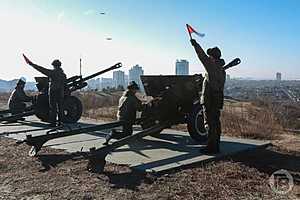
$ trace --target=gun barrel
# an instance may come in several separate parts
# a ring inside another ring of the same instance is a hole
[[[86,77],[82,79],[82,81],[86,81],[102,74],[112,70],[117,69],[121,67],[122,67],[122,63],[118,63],[108,68],[96,73]]]
[[[66,83],[70,83],[75,81],[81,79],[82,77],[78,75],[71,77],[67,79]]]
[[[224,65],[223,69],[226,70],[237,65],[241,63],[241,60],[238,58],[236,58],[233,60],[225,66]]]

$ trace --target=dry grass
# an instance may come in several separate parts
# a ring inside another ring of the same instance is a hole
[[[282,124],[284,120],[278,118],[278,113],[280,113],[280,107],[276,104],[272,104],[267,101],[261,102],[259,107],[257,103],[236,102],[226,102],[222,114],[221,118],[223,134],[237,137],[257,139],[268,139],[266,140],[276,139],[283,132],[283,128]],[[117,107],[118,101],[122,93],[116,93],[110,94],[90,92],[82,92],[75,94],[82,100],[84,107],[84,116],[90,118],[104,120],[116,120]],[[183,131],[187,131],[186,124],[180,124],[172,127],[174,129]]]
[[[116,106],[113,106],[109,107],[103,107],[95,109],[92,109],[85,111],[85,117],[86,117],[99,120],[115,120],[117,119],[116,115],[117,116],[118,107]]]
[[[225,105],[222,115],[221,119],[223,131],[226,135],[229,135],[238,137],[258,139],[276,139],[281,132],[283,131],[282,127],[276,118],[274,113],[275,113],[276,107],[272,108],[260,108],[256,107],[251,104],[239,103],[230,103]]]
[[[265,98],[266,99],[259,99],[253,102],[253,105],[260,107],[267,108],[273,110],[276,117],[278,121],[282,126],[282,127],[290,129],[300,129],[300,105],[299,103],[289,102],[273,102],[269,99]]]
[[[271,109],[267,108],[262,108],[255,106],[250,103],[241,102],[233,103],[232,102],[228,103],[226,102],[221,116],[222,130],[222,134],[230,136],[245,138],[258,139],[273,140],[278,138],[284,131],[279,120],[276,117],[276,108]],[[171,127],[174,129],[182,131],[187,131],[186,124],[180,124]]]
[[[120,96],[121,98],[122,92],[107,93],[99,92],[78,92],[74,95],[80,98],[83,104],[83,116],[86,117],[94,119],[98,119],[102,120],[105,119],[110,120],[114,120],[116,119],[117,107]]]
[[[121,97],[122,93],[122,92],[109,93],[97,92],[78,92],[74,93],[74,95],[80,98],[83,104],[84,109],[86,110],[95,109],[103,107],[108,107],[112,106],[117,105],[120,97]]]
[[[0,94],[0,110],[8,109],[7,108],[7,103],[10,96],[10,93],[8,93],[4,92],[6,93],[2,92]]]
[[[9,98],[10,94],[10,93],[5,92],[1,92],[0,95],[0,102],[2,103],[3,102],[7,102]]]

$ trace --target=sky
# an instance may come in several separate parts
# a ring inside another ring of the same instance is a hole
[[[300,79],[299,49],[300,41],[300,1],[295,0],[174,0],[75,0],[0,0],[0,50],[1,68],[0,79],[9,80],[23,76],[30,80],[35,76],[42,76],[25,63],[22,57],[22,53],[26,54],[33,62],[45,67],[52,68],[51,61],[59,58],[68,77],[79,74],[79,59],[82,58],[82,72],[84,76],[101,70],[118,62],[123,62],[122,70],[126,71],[134,65],[138,64],[143,67],[145,74],[157,75],[162,74],[175,74],[175,59],[187,59],[190,64],[190,74],[203,73],[204,69],[199,61],[189,40],[185,25],[187,23],[199,32],[205,33],[205,38],[193,37],[206,49],[217,45],[222,51],[222,57],[228,62],[237,57],[242,60],[242,64],[226,72],[233,77],[249,77],[257,79],[275,79],[275,72],[282,72],[284,79]],[[110,77],[112,73],[106,73],[103,77]]]

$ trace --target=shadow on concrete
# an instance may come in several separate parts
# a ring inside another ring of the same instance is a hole
[[[165,149],[173,151],[178,153],[180,155],[150,162],[135,166],[136,169],[143,170],[150,170],[154,168],[174,163],[178,165],[180,169],[183,162],[185,166],[193,163],[185,162],[185,161],[196,158],[201,162],[202,163],[220,159],[226,156],[233,154],[243,151],[254,150],[258,145],[248,144],[237,142],[221,141],[221,153],[214,155],[206,155],[205,158],[197,158],[202,156],[206,154],[201,153],[199,145],[197,147],[195,142],[187,134],[186,136],[173,134],[162,134],[159,138],[163,140],[154,140],[146,138],[140,139],[137,143],[133,144],[128,144],[128,147],[114,150],[114,152],[121,152],[132,151],[142,156],[149,157],[143,153],[145,150],[160,149]],[[177,167],[175,165],[173,169]]]
[[[159,140],[148,138],[144,138],[139,140],[135,143],[128,144],[128,147],[123,148],[112,151],[117,153],[129,151],[135,152],[135,153],[144,157],[149,158],[144,152],[146,150],[161,149],[165,149],[170,150],[175,152],[179,152],[180,155],[150,162],[141,164],[135,167],[136,169],[143,170],[150,170],[154,168],[175,163],[177,163],[178,167],[182,167],[178,163],[185,162],[184,164],[188,165],[185,161],[199,157],[204,155],[198,150],[200,150],[199,146],[195,146],[196,144],[188,135],[166,134],[162,133]],[[235,142],[221,141],[221,153],[216,155],[210,155],[203,158],[199,158],[199,162],[207,162],[219,159],[230,154],[235,154],[238,152],[256,148],[256,145],[240,143],[241,142]],[[94,138],[96,139],[91,139],[61,143],[57,143],[49,145],[43,147],[48,147],[66,144],[77,143],[88,141],[97,140],[102,138]],[[100,136],[100,132],[95,135]],[[106,136],[102,132],[102,136]]]

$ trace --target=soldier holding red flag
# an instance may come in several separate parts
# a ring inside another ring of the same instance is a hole
[[[205,78],[203,84],[201,99],[201,104],[203,105],[204,115],[204,121],[205,127],[208,132],[208,138],[207,147],[203,151],[207,153],[218,153],[220,150],[220,137],[221,133],[220,110],[223,108],[224,92],[223,93],[224,88],[226,73],[224,68],[225,62],[221,57],[221,53],[220,48],[216,47],[208,49],[206,54],[200,45],[191,37],[191,33],[197,33],[191,26],[187,25],[187,28],[191,39],[191,43],[195,49],[196,52],[206,71]]]

